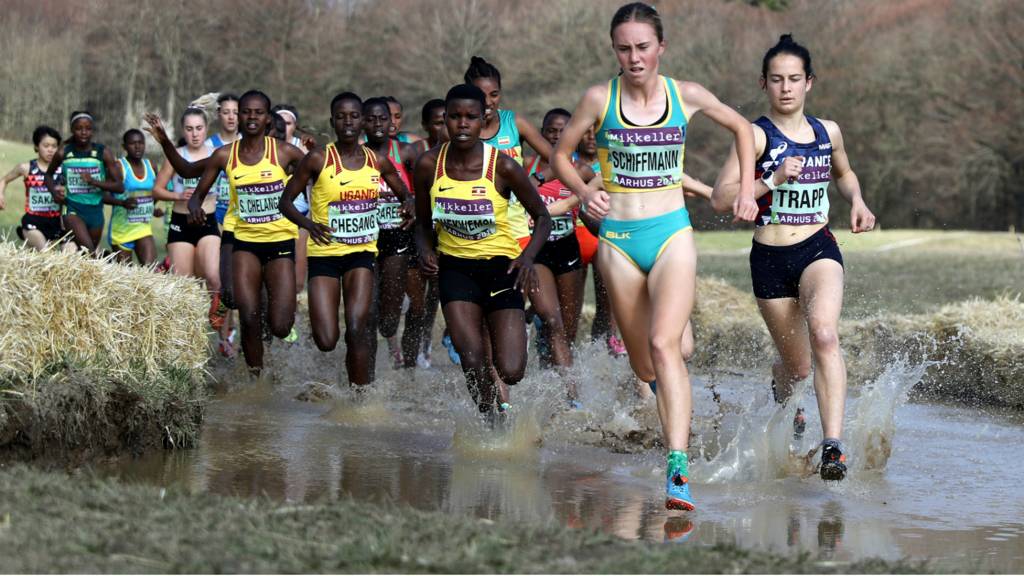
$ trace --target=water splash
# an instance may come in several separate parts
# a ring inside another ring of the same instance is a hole
[[[741,411],[738,428],[726,447],[707,463],[694,467],[692,474],[697,481],[707,483],[722,483],[763,481],[791,476],[813,474],[820,422],[814,410],[805,411],[808,431],[800,441],[793,437],[793,420],[798,406],[815,406],[810,378],[797,385],[790,400],[783,404],[775,404],[766,393],[753,395]],[[904,358],[892,362],[876,379],[862,387],[856,397],[847,398],[847,413],[853,412],[847,420],[844,443],[851,472],[884,468],[891,454],[895,428],[895,409],[906,401],[908,393],[923,377],[931,362],[913,364]]]

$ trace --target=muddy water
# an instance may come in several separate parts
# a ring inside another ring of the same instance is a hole
[[[813,397],[805,385],[791,406],[777,407],[769,402],[763,375],[721,372],[695,375],[695,430],[691,471],[699,512],[685,514],[663,510],[662,450],[642,447],[656,434],[654,403],[634,397],[626,364],[594,349],[583,350],[575,376],[582,382],[583,411],[565,411],[558,377],[538,369],[512,393],[515,417],[492,433],[473,418],[459,372],[435,349],[435,369],[400,372],[382,366],[372,392],[356,395],[338,385],[339,359],[323,359],[303,348],[270,351],[280,370],[262,382],[236,383],[216,397],[208,410],[198,450],[162,453],[110,463],[102,470],[125,479],[201,492],[246,496],[264,495],[289,502],[323,502],[347,496],[485,518],[597,528],[621,537],[692,546],[726,542],[784,553],[807,551],[840,564],[866,557],[929,559],[939,567],[1019,573],[1024,569],[1024,460],[1018,456],[1024,441],[1024,421],[1019,414],[904,402],[905,393],[920,377],[924,367],[894,365],[873,384],[851,392],[846,433],[852,477],[840,485],[827,485],[811,474],[801,457],[819,440]],[[797,403],[808,407],[808,433],[802,441],[793,441],[790,423]]]

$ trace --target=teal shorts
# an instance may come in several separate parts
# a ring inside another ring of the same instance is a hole
[[[103,204],[86,204],[75,201],[67,197],[62,214],[65,216],[75,215],[83,220],[89,230],[102,229],[105,221]]]
[[[601,224],[598,237],[600,241],[605,243],[626,257],[644,273],[648,274],[667,245],[676,235],[692,227],[686,207],[655,217],[636,220],[618,220],[604,219]]]

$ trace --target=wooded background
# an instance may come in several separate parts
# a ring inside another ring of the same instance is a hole
[[[607,80],[618,71],[607,28],[620,0],[383,0],[376,2],[357,0],[5,0],[0,25],[0,137],[26,142],[37,123],[50,124],[67,134],[69,112],[85,108],[97,117],[98,140],[116,145],[123,129],[140,126],[142,112],[152,110],[174,120],[191,99],[206,92],[263,89],[275,101],[297,105],[303,128],[327,134],[328,102],[338,91],[351,90],[363,96],[394,95],[406,105],[406,129],[418,131],[420,105],[460,81],[471,55],[481,55],[501,68],[504,105],[538,124],[545,110],[557,106],[572,109],[587,86]],[[787,31],[811,50],[818,78],[806,106],[810,114],[838,121],[869,204],[885,227],[1024,229],[1024,33],[1024,2],[1013,0],[815,0],[681,1],[655,2],[665,21],[667,49],[661,65],[664,74],[701,83],[752,121],[767,109],[758,81],[762,55]],[[729,135],[698,116],[687,142],[687,172],[711,183],[731,143]],[[840,226],[849,219],[845,205],[837,202],[831,218]]]

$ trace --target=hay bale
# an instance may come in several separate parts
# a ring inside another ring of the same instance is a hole
[[[12,426],[21,442],[55,441],[68,448],[88,444],[108,433],[91,429],[108,422],[123,436],[138,437],[147,426],[162,429],[161,435],[179,444],[195,441],[205,389],[204,372],[209,355],[206,318],[208,298],[204,287],[194,279],[156,274],[146,269],[52,250],[43,253],[25,250],[7,241],[0,243],[0,323],[4,328],[0,341],[0,447],[5,437],[10,441]],[[156,421],[146,422],[145,418],[159,416]]]
[[[852,380],[863,381],[872,379],[893,359],[901,357],[913,362],[935,362],[916,391],[927,396],[963,402],[978,402],[1020,408],[1024,406],[1024,304],[1018,297],[1002,296],[992,300],[974,299],[944,306],[935,313],[906,316],[900,315],[883,315],[844,326],[842,339]]]
[[[723,279],[699,276],[697,280],[697,298],[692,317],[695,339],[694,365],[704,368],[719,366],[729,366],[747,368],[766,365],[774,353],[771,341],[752,294],[737,289]]]

